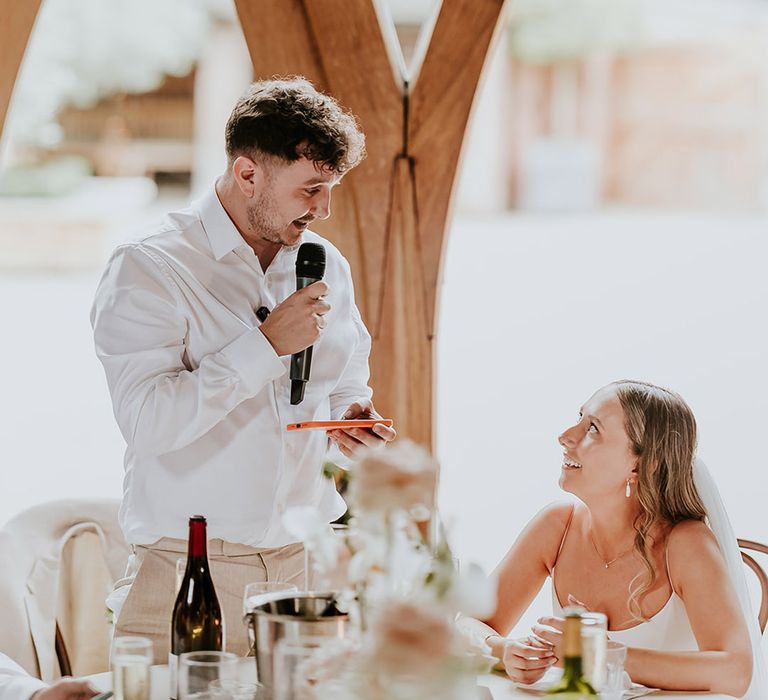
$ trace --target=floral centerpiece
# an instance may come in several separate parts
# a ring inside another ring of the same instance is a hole
[[[324,653],[307,663],[305,697],[320,700],[327,698],[375,700],[424,697],[465,698],[469,687],[474,687],[476,674],[489,668],[488,650],[482,641],[469,639],[453,624],[460,613],[482,618],[492,615],[496,598],[495,586],[476,565],[457,567],[442,528],[437,525],[436,500],[439,469],[436,460],[418,445],[403,439],[386,449],[367,452],[350,471],[349,501],[352,514],[347,531],[333,533],[315,508],[293,508],[284,515],[287,528],[306,545],[311,557],[316,587],[339,591],[339,604],[349,610],[356,632],[352,640],[329,646]]]

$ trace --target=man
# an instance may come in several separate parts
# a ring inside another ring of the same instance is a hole
[[[98,691],[91,686],[88,682],[70,678],[63,678],[50,686],[39,679],[29,675],[17,664],[5,655],[0,653],[0,700],[86,700],[97,695]]]
[[[241,620],[243,587],[249,580],[303,582],[303,549],[282,526],[283,512],[295,504],[317,506],[331,522],[345,511],[345,504],[320,469],[329,443],[323,431],[285,432],[285,424],[299,421],[376,416],[368,386],[370,337],[356,309],[349,265],[334,246],[307,229],[313,221],[330,216],[331,191],[364,156],[364,138],[353,117],[303,79],[256,82],[237,103],[226,126],[227,170],[213,188],[189,209],[170,214],[164,224],[137,243],[120,246],[112,256],[97,291],[92,314],[97,354],[104,365],[118,424],[127,443],[121,525],[134,551],[126,581],[132,584],[117,621],[116,634],[139,634],[153,639],[156,660],[164,661],[168,650],[175,564],[186,552],[187,518],[196,512],[207,516],[211,568],[226,621],[227,649],[243,653],[249,648]],[[328,256],[324,279],[296,292],[295,260],[300,243],[321,242]],[[363,445],[375,447],[393,439],[395,431],[379,425],[372,430],[334,431],[330,438],[347,458]],[[311,377],[302,403],[290,405],[289,356],[314,344]]]

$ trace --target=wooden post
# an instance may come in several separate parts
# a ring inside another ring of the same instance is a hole
[[[434,344],[443,252],[464,136],[479,80],[499,23],[504,0],[443,0],[423,62],[416,78],[409,80],[396,56],[401,50],[391,42],[395,32],[381,30],[382,9],[372,0],[235,0],[257,79],[301,73],[357,115],[366,134],[368,158],[348,176],[335,196],[333,217],[316,228],[339,246],[351,262],[359,306],[374,339],[371,363],[376,406],[382,414],[395,419],[398,432],[434,449]]]
[[[4,126],[11,97],[17,76],[35,19],[37,15],[41,0],[0,0],[0,135]]]

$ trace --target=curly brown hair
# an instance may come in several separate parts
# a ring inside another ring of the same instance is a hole
[[[316,165],[343,174],[356,166],[365,156],[365,138],[354,115],[343,110],[335,99],[316,90],[310,82],[301,76],[254,82],[237,102],[226,125],[226,152],[230,162],[242,155],[253,157],[265,156],[291,162],[303,157],[313,161]]]

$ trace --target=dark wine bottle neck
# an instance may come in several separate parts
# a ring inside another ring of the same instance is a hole
[[[207,533],[206,522],[193,520],[189,525],[188,559],[197,558],[207,558]]]

